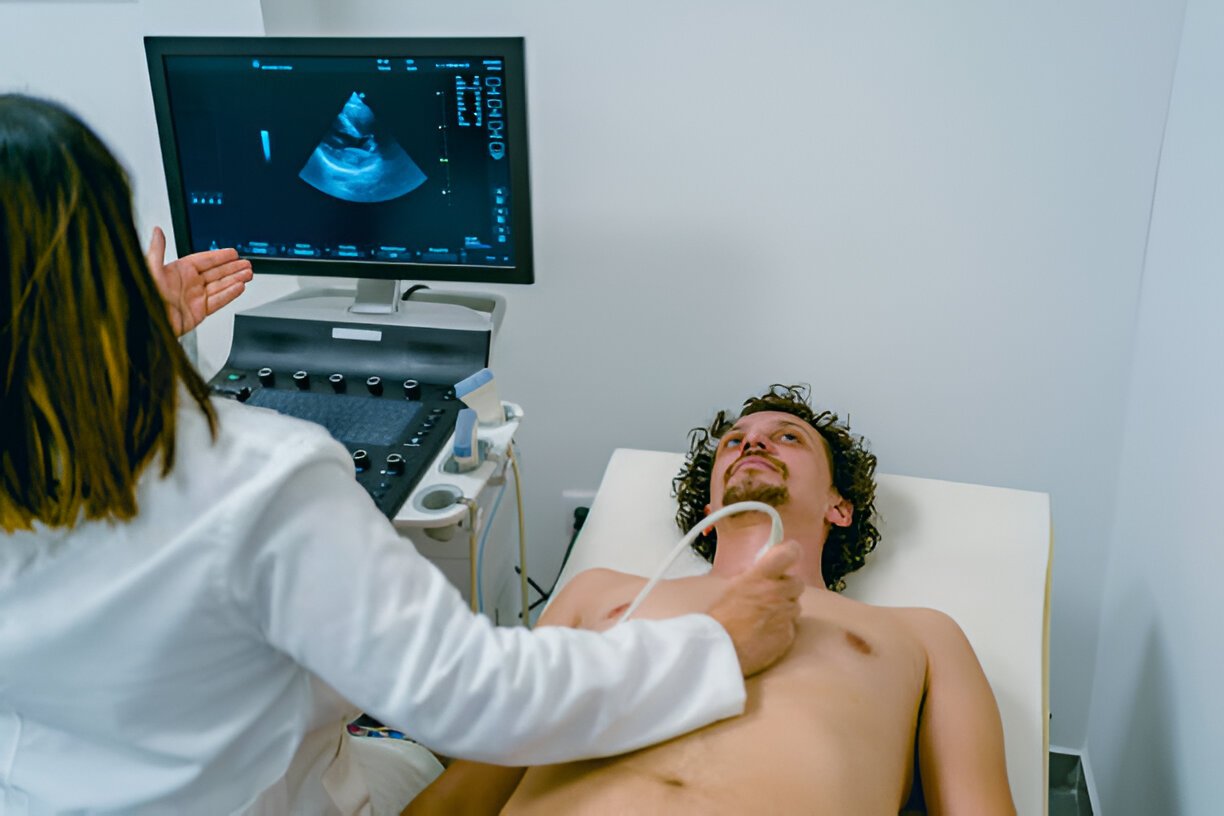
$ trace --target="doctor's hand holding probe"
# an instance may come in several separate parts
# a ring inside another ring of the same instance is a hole
[[[364,770],[344,726],[363,710],[443,755],[510,765],[533,765],[623,753],[743,712],[743,679],[775,662],[793,642],[801,582],[787,574],[799,555],[794,541],[773,548],[707,613],[656,621],[630,620],[603,633],[561,628],[499,628],[469,610],[441,573],[403,540],[356,482],[348,452],[319,426],[211,396],[175,338],[241,294],[251,268],[231,250],[197,253],[166,265],[161,230],[142,258],[126,174],[95,133],[57,104],[18,95],[0,95],[0,518],[0,809],[1,813],[354,814],[402,807],[431,777],[398,788],[399,802],[378,787],[397,774]]]

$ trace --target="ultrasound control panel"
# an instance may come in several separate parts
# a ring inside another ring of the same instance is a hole
[[[393,519],[453,432],[458,412],[463,407],[451,385],[341,371],[261,368],[253,370],[230,367],[222,369],[209,383],[212,393],[320,424],[349,449],[359,481],[387,517]]]

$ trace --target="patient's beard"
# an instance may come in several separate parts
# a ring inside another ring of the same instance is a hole
[[[727,487],[723,497],[723,506],[743,501],[759,501],[776,508],[780,508],[789,501],[789,491],[786,485],[766,484],[750,478]]]

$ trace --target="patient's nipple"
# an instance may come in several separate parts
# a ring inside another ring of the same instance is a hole
[[[630,607],[630,603],[626,602],[615,607],[608,612],[605,619],[610,619],[619,617],[622,614]]]
[[[870,644],[864,639],[856,633],[846,630],[845,637],[847,641],[854,649],[863,654],[868,655],[872,654],[873,650]]]

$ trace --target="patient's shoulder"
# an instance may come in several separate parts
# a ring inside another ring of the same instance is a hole
[[[895,612],[922,644],[932,664],[967,667],[979,665],[971,644],[961,627],[950,615],[939,610],[928,608],[897,608]]]
[[[579,573],[567,583],[566,588],[569,592],[586,594],[608,590],[615,590],[631,585],[644,583],[646,579],[641,576],[605,568],[590,568]]]
[[[641,577],[632,574],[601,567],[596,567],[584,570],[576,575],[570,582],[579,581],[605,583],[615,581],[619,581],[639,579]]]
[[[937,609],[922,607],[904,607],[891,610],[902,622],[924,641],[932,638],[943,640],[952,637],[964,637],[963,633],[956,621],[948,614]]]
[[[546,625],[555,625],[575,627],[581,625],[584,615],[599,598],[627,587],[644,583],[645,579],[639,576],[604,568],[591,568],[578,573],[562,587],[541,616],[540,623]]]

